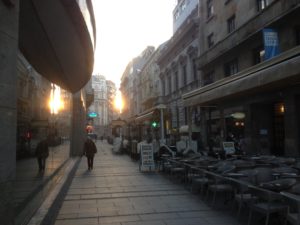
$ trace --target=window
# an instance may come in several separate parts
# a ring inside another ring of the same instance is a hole
[[[213,41],[214,34],[212,33],[208,35],[207,38],[208,48],[211,48],[214,44],[214,39]]]
[[[186,8],[186,1],[184,1],[181,5],[181,11],[184,11]]]
[[[229,33],[233,32],[235,29],[235,15],[231,16],[227,21],[227,23],[228,33]]]
[[[203,75],[203,82],[202,80],[203,86],[210,84],[214,82],[214,71],[211,71]]]
[[[183,65],[182,69],[183,75],[183,85],[184,87],[187,83],[187,70],[186,65]]]
[[[259,47],[254,49],[253,52],[253,64],[255,65],[261,63],[263,61],[264,61],[265,50],[264,50],[263,46],[261,46]]]
[[[177,10],[174,15],[174,20],[176,21],[179,17],[180,14],[178,10]]]
[[[196,59],[193,59],[193,80],[196,81],[198,80],[198,76],[197,65]]]
[[[237,73],[238,71],[238,60],[236,59],[233,60],[225,64],[224,69],[224,71],[225,77],[230,76]]]
[[[171,94],[172,90],[172,80],[170,75],[168,78],[168,91],[169,89],[168,93]]]
[[[188,124],[188,108],[186,107],[184,107],[184,123],[187,124]]]
[[[214,12],[213,5],[213,0],[207,0],[207,18],[208,18],[212,17]]]
[[[300,45],[300,26],[297,26],[295,29],[296,41],[296,45]]]
[[[270,5],[269,4],[269,0],[257,0],[257,7],[258,11],[260,11],[266,8],[266,6]]]
[[[162,87],[162,94],[161,92],[162,96],[165,96],[166,91],[165,90],[165,82],[163,79],[161,83]]]
[[[179,86],[178,72],[179,71],[175,71],[174,75],[175,77],[175,91],[178,90]]]

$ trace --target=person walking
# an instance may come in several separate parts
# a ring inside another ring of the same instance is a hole
[[[92,170],[93,168],[93,164],[94,154],[97,153],[97,149],[95,144],[89,136],[88,136],[84,144],[84,154],[87,158],[88,168],[88,170]]]
[[[42,139],[38,144],[36,148],[36,156],[38,161],[39,169],[40,172],[44,172],[45,170],[46,164],[46,160],[49,155],[48,139]]]

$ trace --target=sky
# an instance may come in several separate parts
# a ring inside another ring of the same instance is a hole
[[[112,80],[119,87],[121,77],[127,65],[133,58],[137,56],[148,46],[152,46],[157,47],[171,37],[173,28],[172,21],[172,13],[175,6],[175,0],[93,0],[94,11],[96,20],[97,35],[94,68],[93,74],[100,74],[105,76],[107,80]]]

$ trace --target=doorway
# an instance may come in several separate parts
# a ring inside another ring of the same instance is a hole
[[[283,156],[284,155],[285,139],[285,128],[284,117],[285,107],[282,101],[278,103],[275,103],[273,107],[273,128],[274,136],[273,143],[272,154],[279,156]]]

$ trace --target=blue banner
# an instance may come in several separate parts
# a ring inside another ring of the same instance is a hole
[[[267,28],[269,29],[263,29],[263,33],[264,45],[265,52],[264,59],[267,60],[279,54],[280,53],[279,49],[279,45],[278,32],[273,29],[271,29]]]

